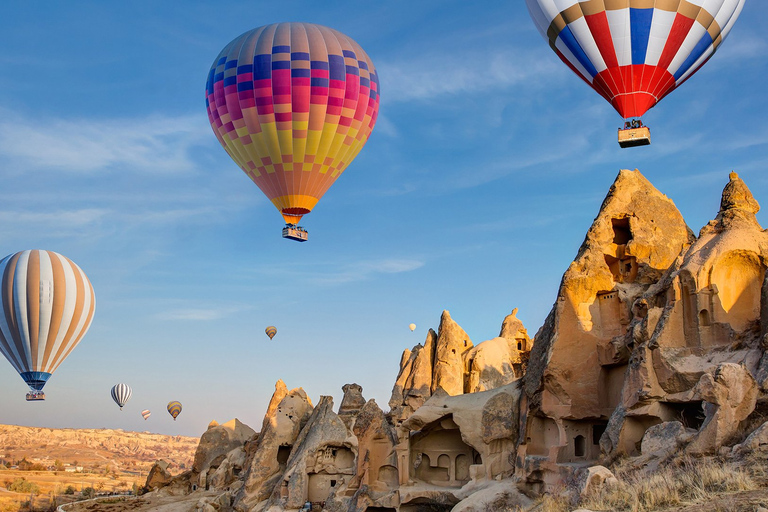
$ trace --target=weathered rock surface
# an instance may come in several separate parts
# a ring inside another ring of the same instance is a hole
[[[578,469],[575,475],[575,482],[576,494],[580,497],[584,497],[591,493],[594,493],[604,486],[617,485],[618,481],[614,474],[608,468],[599,465]]]
[[[266,507],[300,508],[305,502],[322,502],[328,500],[342,486],[354,477],[357,440],[334,411],[332,397],[322,396],[295,442],[295,447],[286,463],[286,469],[271,495]]]
[[[464,362],[464,354],[472,349],[473,345],[469,336],[451,317],[446,309],[442,315],[436,343],[433,367],[433,375],[431,389],[433,395],[437,389],[442,389],[450,395],[458,395],[464,393],[464,376],[466,369]]]
[[[365,405],[366,401],[362,394],[363,388],[359,385],[355,383],[344,385],[342,389],[344,393],[342,401],[340,405],[338,414],[349,428],[351,426],[357,414],[364,405]]]
[[[312,405],[303,389],[299,388],[287,391],[283,381],[278,381],[260,432],[258,438],[248,447],[249,457],[247,461],[243,487],[236,496],[235,509],[246,511],[251,509],[271,495],[275,484],[280,478],[299,435],[309,419],[313,409]]]
[[[520,454],[524,473],[537,481],[544,477],[545,486],[551,486],[562,480],[560,463],[596,461],[600,454],[598,441],[612,414],[621,401],[621,390],[635,333],[629,326],[636,315],[632,305],[650,287],[658,281],[694,237],[673,202],[657,190],[637,171],[622,170],[612,186],[575,259],[563,276],[556,302],[544,325],[536,335],[524,381],[528,411],[523,425],[525,442]]]
[[[758,202],[734,172],[723,191],[719,214],[694,237],[672,202],[636,171],[620,171],[576,257],[563,276],[555,304],[532,343],[514,310],[505,318],[498,337],[473,346],[466,332],[444,310],[437,332],[430,330],[423,344],[403,352],[388,414],[362,396],[361,385],[347,384],[337,415],[331,397],[323,397],[314,409],[302,389],[290,391],[279,381],[260,432],[224,454],[226,441],[206,432],[194,468],[204,470],[206,486],[227,491],[199,502],[201,509],[276,512],[298,509],[308,501],[327,512],[402,511],[430,507],[466,512],[531,506],[527,495],[561,489],[575,501],[617,481],[608,469],[597,464],[627,455],[626,469],[649,473],[680,453],[742,457],[768,450],[768,422],[757,428],[768,407],[768,278],[768,235],[757,223]],[[189,476],[172,479],[167,492],[182,492]],[[224,427],[212,424],[209,433]]]
[[[203,473],[208,470],[212,462],[218,458],[226,456],[227,453],[236,448],[242,448],[246,442],[255,434],[255,431],[235,418],[226,423],[220,425],[214,421],[209,426],[208,430],[202,435],[196,451],[192,468],[199,473]]]
[[[168,470],[169,463],[163,460],[158,460],[151,468],[148,474],[145,487],[149,489],[157,489],[167,485],[170,483],[173,477]]]

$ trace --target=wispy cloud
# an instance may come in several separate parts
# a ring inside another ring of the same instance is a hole
[[[0,161],[24,169],[51,169],[82,173],[88,173],[108,169],[162,172],[179,172],[196,167],[189,150],[203,141],[209,141],[211,136],[207,121],[203,115],[172,116],[154,115],[141,118],[109,120],[48,118],[38,114],[25,116],[7,109],[0,109]]]
[[[430,99],[440,96],[464,93],[482,93],[487,91],[507,88],[521,83],[533,77],[539,80],[546,75],[559,72],[555,62],[535,60],[530,54],[510,50],[494,53],[470,52],[454,55],[446,55],[442,53],[422,56],[417,60],[402,62],[384,62],[378,65],[382,79],[382,101],[403,102]]]
[[[240,312],[244,308],[232,307],[227,307],[223,308],[185,308],[173,309],[159,313],[155,316],[160,320],[175,321],[212,321],[222,319]]]
[[[382,274],[396,274],[413,271],[424,266],[424,262],[419,260],[399,259],[383,259],[385,260],[366,261],[350,264],[345,266],[340,269],[324,273],[317,273],[311,277],[312,281],[318,284],[341,284],[362,281],[370,279]]]
[[[316,263],[302,270],[297,270],[295,266],[282,264],[278,265],[266,265],[259,268],[258,272],[280,280],[282,287],[286,279],[300,279],[302,283],[311,283],[317,285],[336,285],[363,281],[375,278],[382,275],[390,275],[414,271],[424,266],[425,262],[420,259],[398,258],[388,258],[346,263]]]

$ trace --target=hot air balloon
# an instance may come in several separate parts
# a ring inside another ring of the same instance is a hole
[[[49,378],[81,340],[89,328],[94,314],[95,300],[93,289],[85,273],[69,259],[55,252],[40,250],[29,250],[6,256],[0,262],[0,350],[28,385],[30,389],[26,400],[44,400],[45,396],[42,390]]]
[[[151,416],[151,412],[148,410],[144,410],[140,412],[144,420],[146,420]]]
[[[694,74],[713,54],[728,34],[743,8],[745,0],[708,0],[668,1],[626,0],[591,2],[572,0],[526,0],[529,11],[539,30],[561,60],[609,102],[626,121],[619,133],[619,142],[622,148],[650,144],[650,130],[638,118]]]
[[[176,401],[172,401],[168,403],[167,408],[168,411],[175,421],[177,417],[180,413],[182,409],[182,405],[180,402]]]
[[[131,389],[128,385],[123,383],[119,383],[114,386],[111,390],[111,395],[113,399],[117,404],[121,410],[131,397],[132,393]]]
[[[371,60],[356,42],[336,30],[309,23],[278,23],[250,30],[230,42],[215,59],[209,72],[206,87],[206,105],[210,123],[217,138],[229,155],[280,211],[286,223],[282,237],[300,241],[307,241],[307,231],[297,225],[303,215],[308,214],[364,146],[376,122],[379,104],[379,79]]]
[[[416,329],[416,325],[413,323],[412,323],[408,326],[411,332],[412,332]]]
[[[268,326],[265,330],[265,332],[270,339],[270,340],[274,338],[274,337],[277,333],[277,329],[273,326]]]

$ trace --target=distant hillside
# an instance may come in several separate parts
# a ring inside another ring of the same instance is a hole
[[[26,458],[28,461],[38,463],[45,467],[53,466],[57,460],[64,466],[82,466],[85,471],[103,471],[109,468],[115,471],[128,471],[146,469],[156,460],[163,459],[171,463],[178,468],[190,467],[200,438],[154,434],[147,432],[128,432],[118,429],[57,429],[4,425],[0,425],[0,459],[10,464]]]

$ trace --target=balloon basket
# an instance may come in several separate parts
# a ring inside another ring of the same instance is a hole
[[[286,224],[282,231],[282,237],[288,239],[303,242],[307,241],[308,237],[308,232],[303,228],[299,226],[291,224]]]
[[[45,395],[43,392],[37,391],[39,392],[28,392],[26,395],[26,400],[29,401],[38,401],[45,400]]]
[[[630,127],[618,130],[618,141],[621,148],[625,148],[649,145],[651,144],[651,139],[650,130],[647,126],[643,126],[642,123],[637,122],[637,123],[634,127],[630,126]]]

